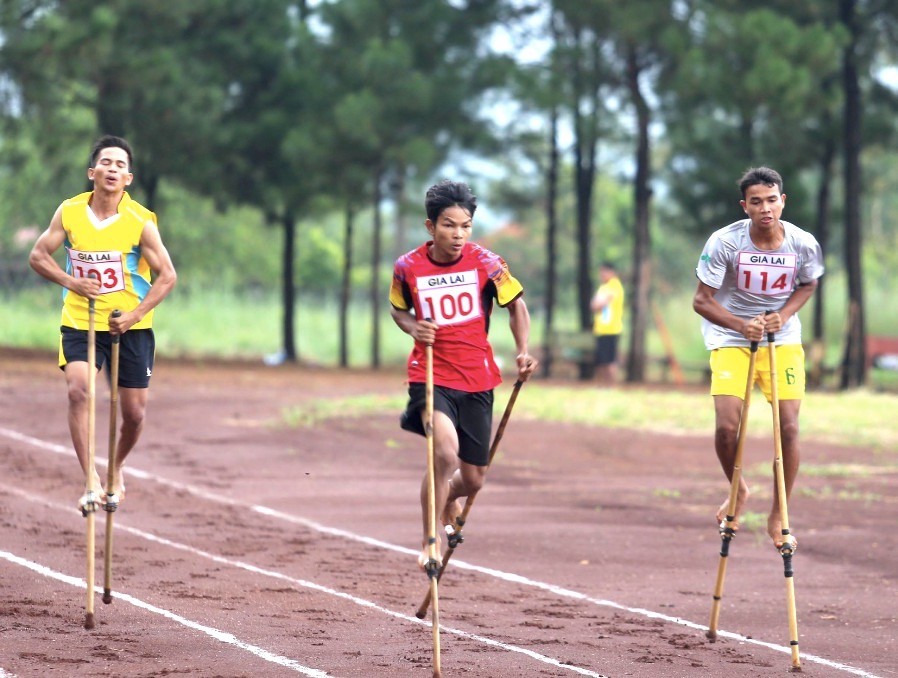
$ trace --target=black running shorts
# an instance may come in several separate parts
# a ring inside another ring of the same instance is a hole
[[[492,390],[472,393],[435,385],[434,390],[434,410],[441,412],[450,418],[458,434],[459,446],[458,456],[462,461],[477,466],[487,466],[489,462],[489,454],[494,396]],[[400,419],[400,424],[403,429],[425,436],[422,417],[426,404],[426,388],[424,383],[409,383],[409,402]]]
[[[120,338],[118,386],[126,388],[148,388],[154,363],[155,343],[153,329],[139,329],[126,331]],[[70,362],[87,362],[88,332],[63,326],[61,330],[59,363],[61,370]],[[96,331],[96,367],[100,369],[111,360],[112,336],[108,331]]]

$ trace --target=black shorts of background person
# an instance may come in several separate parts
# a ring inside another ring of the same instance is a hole
[[[616,334],[611,334],[607,335],[600,335],[596,337],[595,365],[598,367],[616,364],[618,355],[618,347],[620,335]]]

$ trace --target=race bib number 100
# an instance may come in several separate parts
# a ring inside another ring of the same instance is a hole
[[[117,251],[101,252],[92,251],[88,252],[68,249],[68,253],[71,266],[71,274],[77,278],[94,278],[100,281],[101,285],[100,295],[124,290],[125,286],[121,253]]]
[[[442,326],[462,323],[478,318],[482,315],[477,274],[476,270],[423,277],[417,279],[419,304],[425,316]]]
[[[797,255],[793,253],[779,253],[775,254],[759,252],[740,252],[738,263],[738,289],[756,294],[767,295],[774,295],[791,292],[793,288],[796,273]]]

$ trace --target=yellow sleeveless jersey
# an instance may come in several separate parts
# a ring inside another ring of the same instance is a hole
[[[119,204],[117,214],[100,222],[90,210],[89,203],[92,192],[86,192],[65,201],[62,206],[62,222],[66,235],[66,272],[75,277],[95,277],[101,282],[101,292],[96,302],[95,328],[99,331],[108,331],[108,318],[113,310],[130,311],[137,307],[151,288],[151,270],[145,259],[141,256],[140,238],[147,221],[157,224],[156,215],[132,199],[126,191]],[[88,330],[88,299],[64,288],[61,325],[80,330]],[[153,310],[131,328],[144,329],[152,327]]]

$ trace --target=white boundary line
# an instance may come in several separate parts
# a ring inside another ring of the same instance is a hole
[[[417,551],[340,529],[326,526],[307,519],[278,511],[261,505],[247,504],[191,485],[169,480],[129,466],[129,474],[166,485],[215,502],[242,508],[248,508],[258,513],[303,526],[319,532],[363,543],[367,545],[406,554],[417,555]],[[610,600],[594,598],[582,593],[524,577],[516,574],[475,565],[453,558],[454,567],[474,571],[506,581],[547,591],[557,595],[604,607],[608,607],[632,614],[675,624],[706,632],[709,627],[687,620],[642,608],[629,607]],[[0,426],[0,435],[55,453],[68,455],[73,453],[70,448],[38,439]],[[862,669],[803,652],[801,659],[865,678],[883,678]],[[745,636],[740,634],[719,629],[717,635],[748,644],[752,644],[785,654],[791,654],[791,648]]]
[[[164,617],[177,623],[205,634],[216,640],[247,651],[264,660],[314,678],[324,678],[331,675],[323,671],[306,667],[292,659],[279,655],[241,640],[232,634],[198,623],[124,593],[116,592],[115,597],[136,607]],[[33,571],[38,574],[81,589],[86,589],[86,582],[82,579],[66,575],[34,562],[0,549],[0,558]],[[102,588],[94,586],[95,590],[98,594],[102,593]]]
[[[366,608],[374,610],[401,620],[432,628],[432,622],[423,620],[385,608],[371,601],[306,580],[294,578],[279,572],[268,570],[240,561],[224,557],[152,534],[139,529],[126,526],[117,521],[115,530],[127,532],[149,541],[207,559],[219,564],[241,569],[346,600]],[[494,640],[486,637],[441,625],[441,631],[507,651],[518,653],[552,666],[593,678],[608,678],[590,670],[564,663],[528,649]],[[86,589],[86,581],[55,572],[46,567],[7,552],[0,550],[0,557],[61,581]],[[135,605],[205,632],[208,628],[152,605],[138,600],[129,595],[116,592],[113,597],[122,599]],[[1,490],[44,505],[64,513],[70,509],[56,503],[37,499],[20,489],[0,483]],[[237,640],[238,647],[249,650],[258,656],[270,661],[270,657],[293,662]],[[230,634],[209,628],[211,637],[228,642],[227,638],[235,638]],[[330,676],[323,672],[307,674],[316,676]],[[95,586],[96,593],[102,593],[100,586]]]
[[[709,627],[691,621],[642,608],[630,607],[610,600],[595,598],[579,592],[535,580],[516,574],[472,564],[453,558],[452,562],[454,566],[497,578],[508,582],[540,589],[560,596],[600,606],[612,608],[639,616],[675,624],[701,631],[707,631]],[[250,509],[268,516],[295,523],[320,532],[361,542],[367,545],[417,556],[417,551],[353,533],[337,528],[328,527],[307,519],[296,517],[273,509],[251,504]],[[866,678],[883,678],[859,668],[836,662],[811,654],[802,652],[801,659],[806,660]],[[752,638],[733,632],[718,630],[717,635],[744,643],[756,645],[785,654],[791,654],[791,648]]]

